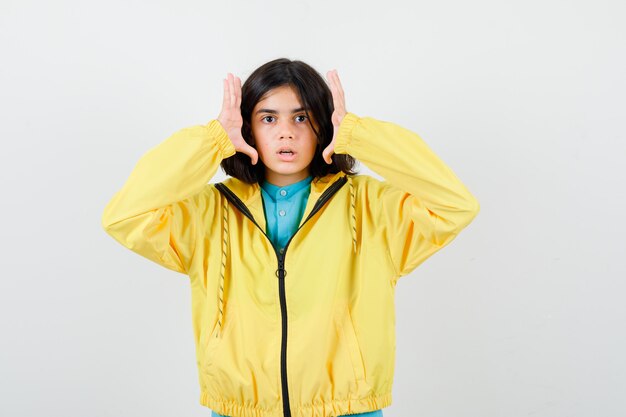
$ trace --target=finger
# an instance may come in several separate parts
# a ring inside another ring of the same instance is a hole
[[[242,99],[242,92],[241,81],[239,77],[236,77],[235,80],[236,102],[235,104],[237,108],[241,108],[240,107]]]
[[[341,84],[336,68],[334,71],[334,77],[336,85],[337,90],[342,100],[345,100],[344,95],[344,91]]]
[[[230,73],[228,73],[228,77],[230,90],[230,103],[232,108],[235,105],[236,101],[236,97],[234,81],[233,75]]]
[[[328,70],[328,77],[329,83],[336,91],[336,81],[334,73],[334,70],[330,70],[329,72]]]
[[[224,91],[223,96],[223,109],[227,109],[230,107],[229,100],[230,95],[229,90],[228,80],[227,79],[223,79],[223,87]]]
[[[331,70],[330,72],[329,70],[327,73],[327,81],[331,90],[331,92],[333,91],[334,87],[334,83]]]
[[[329,85],[332,95],[333,100],[333,104],[335,108],[338,106],[338,97],[337,89],[335,83],[334,77],[332,71],[328,71],[328,77]]]
[[[245,152],[250,158],[253,165],[257,165],[256,164],[258,160],[258,153],[256,150],[256,149],[249,145],[246,145]]]
[[[332,156],[333,152],[331,151],[327,151],[325,156],[324,159],[325,160],[327,164],[332,164]]]
[[[334,144],[331,142],[325,149],[323,152],[323,158],[326,162],[328,164],[332,164],[332,161],[331,156],[334,152]]]

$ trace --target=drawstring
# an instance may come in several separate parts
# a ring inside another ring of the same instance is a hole
[[[228,200],[224,198],[223,213],[223,234],[221,260],[220,282],[219,289],[219,302],[218,325],[218,329],[215,333],[217,338],[220,336],[223,325],[224,295],[224,289],[225,273],[228,244],[228,218],[229,214],[228,205]],[[350,188],[350,205],[349,210],[351,234],[352,238],[353,250],[356,254],[357,250],[356,218],[355,211],[355,197],[354,188],[352,180],[352,176],[348,175],[347,177]]]
[[[356,226],[355,207],[355,200],[354,189],[352,181],[352,176],[348,175],[347,177],[350,188],[350,223],[352,234],[353,250],[356,254],[357,250]]]
[[[220,278],[219,293],[219,300],[218,329],[215,333],[217,338],[220,335],[223,325],[224,292],[224,288],[225,272],[227,254],[228,238],[228,217],[229,213],[228,208],[228,201],[224,197],[223,213],[224,211],[223,222],[223,238],[222,243],[221,266]]]

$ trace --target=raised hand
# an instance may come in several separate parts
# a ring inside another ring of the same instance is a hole
[[[241,80],[228,72],[227,79],[223,79],[224,93],[222,109],[217,119],[227,133],[236,150],[249,156],[253,165],[257,164],[258,158],[258,154],[255,148],[249,145],[242,136],[241,129],[243,125],[243,120],[240,107],[241,103]]]
[[[327,76],[333,99],[334,110],[331,118],[334,128],[332,142],[326,147],[322,153],[323,158],[328,164],[332,164],[331,156],[334,154],[334,149],[336,134],[343,118],[347,112],[346,110],[344,93],[336,70],[327,71]]]

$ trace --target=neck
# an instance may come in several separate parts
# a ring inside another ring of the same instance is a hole
[[[287,186],[298,182],[303,180],[311,174],[303,174],[297,173],[299,174],[287,175],[282,175],[278,176],[274,175],[269,175],[265,177],[265,181],[273,185],[281,187]]]

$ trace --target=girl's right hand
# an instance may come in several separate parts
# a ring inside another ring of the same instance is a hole
[[[227,133],[236,150],[249,156],[253,165],[257,164],[258,158],[258,154],[255,148],[249,145],[242,136],[241,129],[243,124],[243,120],[240,107],[241,103],[241,81],[238,77],[234,77],[231,73],[227,73],[228,78],[223,80],[224,90],[224,95],[222,109],[220,114],[217,119]]]

